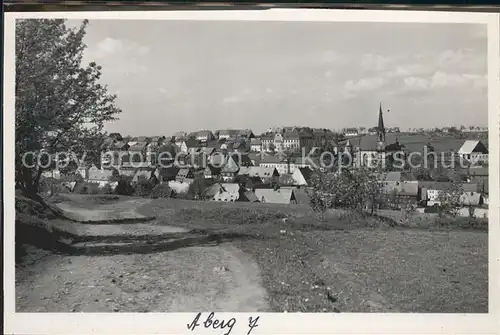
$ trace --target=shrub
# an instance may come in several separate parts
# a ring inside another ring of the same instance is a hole
[[[109,184],[105,184],[107,185],[104,185],[104,187],[100,188],[99,191],[100,194],[106,194],[104,195],[112,194],[113,192],[113,191],[110,185]]]
[[[145,178],[141,176],[138,180],[135,186],[134,194],[141,197],[149,197],[154,186],[150,181]]]
[[[119,180],[117,186],[115,190],[115,193],[121,195],[132,195],[134,192],[134,188],[131,186],[129,182],[128,182],[123,178]]]
[[[169,184],[158,184],[152,189],[150,193],[150,197],[154,199],[161,198],[170,198],[172,195],[172,189],[167,185]]]

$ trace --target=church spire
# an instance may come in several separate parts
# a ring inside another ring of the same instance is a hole
[[[386,133],[383,118],[382,107],[380,102],[379,113],[379,115],[377,131],[378,139],[379,142],[385,142],[385,135]]]

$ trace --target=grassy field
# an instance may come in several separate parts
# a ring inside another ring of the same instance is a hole
[[[449,228],[445,230],[395,228],[376,218],[370,217],[349,216],[338,212],[330,212],[320,219],[314,215],[307,206],[240,203],[230,203],[226,204],[165,199],[159,199],[139,208],[140,213],[157,216],[155,224],[171,225],[222,233],[230,233],[237,237],[231,243],[253,257],[260,266],[265,288],[269,295],[269,304],[273,311],[306,312],[488,312],[488,258],[487,233],[483,231],[471,231]]]

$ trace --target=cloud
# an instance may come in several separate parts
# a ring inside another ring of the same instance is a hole
[[[85,56],[88,61],[96,61],[104,67],[106,73],[110,72],[115,73],[121,73],[126,76],[128,75],[148,72],[148,67],[144,64],[148,64],[144,60],[150,52],[150,47],[128,40],[106,37],[99,42],[92,48],[87,49]]]
[[[396,66],[395,68],[387,72],[385,75],[389,77],[399,78],[403,77],[422,76],[420,75],[430,74],[434,72],[431,66],[417,63],[411,64],[404,64]]]
[[[120,57],[127,56],[144,56],[150,53],[150,48],[131,41],[123,40],[107,37],[99,42],[91,53],[93,57],[99,59],[106,58],[112,56],[119,55]]]
[[[453,88],[451,89],[464,88],[472,88],[481,89],[487,86],[487,80],[486,76],[472,74],[450,73],[438,71],[431,76],[425,78],[412,76],[404,78],[404,88],[410,90],[421,90],[444,89]]]
[[[225,97],[222,102],[225,104],[233,104],[241,102],[243,100],[240,97],[236,96],[231,96],[229,97]]]
[[[374,77],[370,78],[365,78],[355,81],[351,80],[347,81],[344,85],[345,90],[351,92],[368,91],[378,89],[384,86],[388,82],[387,79],[380,77]]]
[[[412,77],[414,76],[410,77],[404,78],[404,82],[405,88],[409,89],[410,90],[425,90],[429,89],[430,85],[430,84],[429,80],[423,78],[417,77]]]
[[[459,71],[465,71],[482,73],[486,73],[487,67],[487,61],[486,54],[481,54],[474,50],[470,49],[459,49],[455,50],[446,50],[440,53],[438,57],[436,66],[442,70],[448,70],[456,72]]]
[[[333,50],[326,50],[320,54],[319,61],[322,63],[341,63],[345,61],[346,60],[345,56]]]
[[[365,54],[364,56],[363,54],[361,61],[361,65],[363,69],[368,70],[380,71],[385,70],[388,66],[390,64],[393,62],[393,59],[389,57],[381,56],[383,55],[371,54]]]

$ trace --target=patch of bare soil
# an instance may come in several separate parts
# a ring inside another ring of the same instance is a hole
[[[220,246],[192,247],[167,252],[139,255],[89,256],[63,256],[53,255],[45,258],[33,266],[17,269],[16,274],[16,311],[21,312],[189,312],[201,310],[246,312],[251,311],[268,311],[265,289],[262,288],[259,269],[254,262],[239,250],[229,245]]]
[[[137,212],[136,209],[138,206],[145,205],[152,200],[147,199],[133,199],[110,204],[96,205],[91,208],[87,208],[83,206],[73,203],[58,203],[57,206],[62,210],[66,217],[70,218],[72,220],[80,222],[95,223],[103,223],[115,221],[132,221],[134,222],[151,220],[152,218]]]
[[[58,206],[75,218],[87,223],[53,220],[54,227],[74,231],[71,255],[45,255],[27,258],[35,261],[22,263],[16,270],[16,311],[21,312],[190,312],[202,310],[247,312],[248,311],[269,311],[266,292],[262,285],[259,267],[251,258],[238,249],[215,238],[182,228],[149,223],[101,224],[105,219],[114,222],[127,219],[144,217],[135,212],[135,208],[146,200],[134,199],[108,205],[98,205],[92,210],[77,204],[59,203]],[[88,221],[99,222],[94,225]]]

